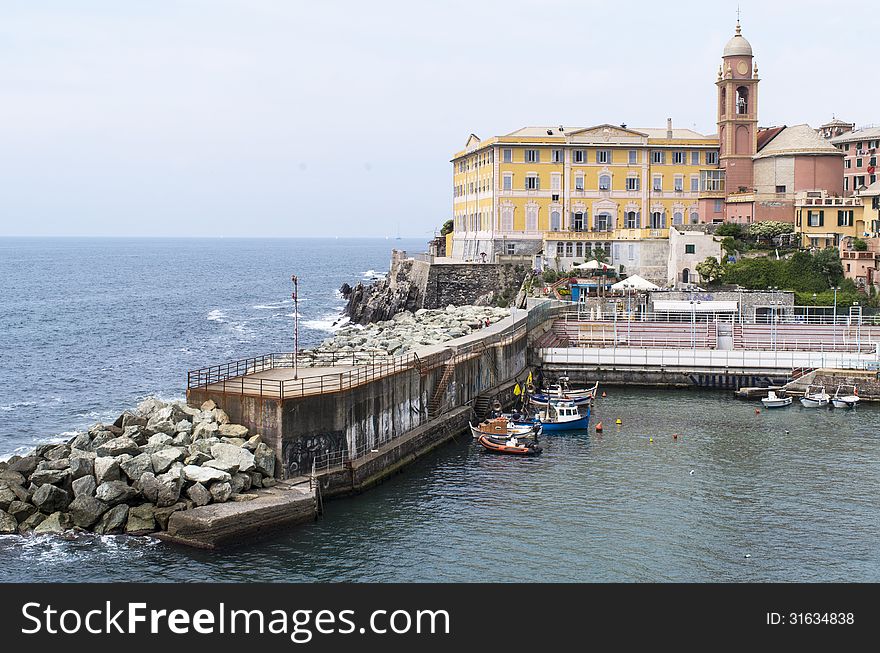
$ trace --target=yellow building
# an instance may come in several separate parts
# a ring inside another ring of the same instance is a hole
[[[839,247],[846,238],[863,238],[871,235],[869,231],[873,226],[866,219],[868,212],[860,197],[843,197],[829,194],[825,191],[800,192],[795,199],[795,232],[799,237],[799,243],[802,247],[818,249],[829,247]]]
[[[453,244],[450,255],[457,259],[494,261],[515,258],[542,257],[547,264],[563,269],[588,257],[595,248],[605,249],[611,264],[625,267],[625,272],[665,278],[668,227],[724,219],[723,175],[718,175],[718,140],[687,129],[673,129],[670,119],[666,129],[638,129],[606,124],[587,128],[529,127],[483,141],[471,134],[464,149],[453,157]],[[653,240],[665,241],[659,247],[641,243]],[[645,267],[657,267],[654,275]]]

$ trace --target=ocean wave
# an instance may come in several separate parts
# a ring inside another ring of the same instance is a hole
[[[10,412],[15,410],[18,408],[32,407],[37,406],[37,402],[27,401],[23,401],[21,402],[14,402],[10,404],[0,405],[0,411],[6,412]]]
[[[332,313],[315,320],[307,320],[302,322],[303,326],[309,329],[330,332],[336,332],[349,324],[350,318],[337,313]]]
[[[220,309],[215,309],[208,312],[207,319],[210,321],[214,321],[222,323],[225,323],[228,316]]]

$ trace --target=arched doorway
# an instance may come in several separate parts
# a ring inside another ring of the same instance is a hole
[[[689,269],[685,268],[684,268],[681,273],[681,280],[683,284],[687,284],[690,283],[690,274]]]

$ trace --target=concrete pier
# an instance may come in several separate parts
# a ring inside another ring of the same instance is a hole
[[[308,477],[281,482],[271,488],[250,490],[238,497],[254,497],[249,500],[213,504],[173,513],[169,519],[167,531],[155,535],[161,540],[206,549],[245,543],[290,526],[315,520],[317,516],[316,489],[311,486]]]

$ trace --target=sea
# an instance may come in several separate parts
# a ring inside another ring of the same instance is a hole
[[[0,582],[153,581],[533,582],[642,582],[879,581],[880,570],[880,407],[866,403],[851,411],[791,407],[772,411],[733,398],[729,392],[608,386],[594,407],[590,430],[542,437],[543,456],[515,460],[481,452],[467,433],[421,459],[375,489],[356,497],[328,501],[320,521],[220,551],[204,552],[142,538],[86,535],[69,538],[0,536]],[[392,248],[422,252],[425,242],[405,239],[15,239],[0,240],[0,459],[43,442],[68,439],[97,421],[110,421],[145,397],[183,398],[187,369],[293,348],[294,308],[290,275],[298,274],[300,345],[315,346],[345,323],[339,286],[374,279],[387,272]]]

